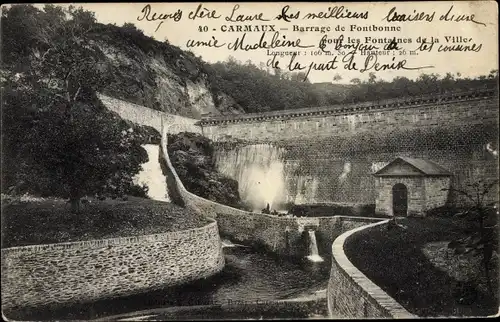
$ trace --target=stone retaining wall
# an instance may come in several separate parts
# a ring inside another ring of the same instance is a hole
[[[452,173],[451,184],[455,189],[468,190],[467,185],[479,180],[490,181],[498,178],[498,159],[487,150],[488,143],[498,150],[499,123],[498,90],[484,92],[480,91],[442,96],[436,95],[423,99],[415,97],[404,100],[359,103],[354,105],[346,104],[327,109],[289,110],[258,114],[244,114],[236,116],[224,116],[201,120],[203,135],[217,142],[220,168],[236,168],[234,160],[241,156],[243,161],[252,155],[245,155],[252,147],[264,144],[273,148],[283,166],[286,181],[282,183],[286,188],[281,199],[292,201],[300,195],[300,203],[335,202],[351,202],[374,204],[377,196],[377,190],[373,176],[374,168],[381,164],[386,164],[401,156],[426,159],[435,162]],[[448,202],[452,204],[461,204],[467,199],[451,190]],[[487,198],[488,202],[496,200],[499,189],[493,189]]]
[[[224,258],[217,223],[213,222],[203,227],[189,230],[150,235],[77,242],[27,246],[2,249],[2,309],[10,309],[89,301],[112,297],[124,296],[181,284],[208,277],[222,270],[224,266]]]
[[[344,252],[344,244],[346,239],[351,235],[361,230],[381,224],[387,223],[387,220],[382,222],[374,223],[351,230],[344,233],[335,240],[332,247],[332,265],[330,277],[327,290],[327,299],[329,316],[339,318],[417,318],[417,316],[411,314],[397,302],[359,271],[349,260]]]

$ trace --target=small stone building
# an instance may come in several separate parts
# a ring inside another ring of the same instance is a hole
[[[449,188],[452,174],[448,171],[435,163],[428,160],[403,157],[398,157],[387,165],[373,174],[376,178],[375,187],[377,192],[376,205],[376,213],[392,216],[424,216],[426,211],[445,205],[448,197],[449,191],[442,191],[443,188]]]

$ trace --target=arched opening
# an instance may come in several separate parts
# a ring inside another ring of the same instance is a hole
[[[407,188],[404,184],[400,183],[397,184],[392,187],[393,205],[393,215],[396,216],[407,216],[408,204],[408,195]]]

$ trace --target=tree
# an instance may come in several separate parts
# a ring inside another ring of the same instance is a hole
[[[369,75],[368,83],[371,84],[375,84],[376,82],[376,78],[377,78],[375,73],[374,72],[370,72]]]
[[[333,82],[340,82],[338,81],[342,80],[342,76],[341,75],[337,73],[338,74],[335,74],[333,78]]]
[[[274,75],[277,79],[281,79],[282,72],[281,68],[278,67],[273,69],[274,71]]]
[[[2,130],[6,143],[9,162],[15,169],[10,177],[19,180],[28,190],[70,198],[73,212],[78,212],[81,197],[93,193],[123,193],[132,183],[132,178],[140,169],[140,164],[146,157],[137,138],[121,120],[105,109],[97,98],[96,93],[106,82],[106,73],[100,59],[100,52],[87,37],[96,24],[93,13],[71,7],[67,10],[49,5],[42,11],[29,6],[13,7],[2,12],[2,27],[7,27],[3,37],[9,42],[19,34],[15,17],[21,12],[28,12],[26,36],[31,41],[11,50],[6,49],[9,66],[14,70],[4,83],[5,93],[2,109],[5,118]],[[22,73],[16,73],[16,57],[25,58]],[[33,24],[39,28],[30,28]]]
[[[122,26],[122,28],[127,29],[134,30],[138,30],[136,26],[135,25],[135,24],[127,22],[125,22]]]
[[[304,72],[291,72],[290,76],[290,80],[292,81],[301,82],[310,83],[309,79],[306,77],[306,73]]]
[[[237,64],[239,64],[235,57],[230,55],[227,59],[225,63],[229,66],[239,65]]]
[[[488,290],[494,297],[494,291],[491,282],[490,275],[490,267],[494,252],[498,253],[498,201],[486,203],[487,196],[499,182],[497,179],[491,182],[477,182],[467,185],[473,191],[451,188],[441,190],[446,191],[453,191],[467,198],[471,204],[469,208],[465,211],[457,214],[456,216],[465,218],[470,223],[465,231],[466,236],[453,241],[449,243],[448,247],[454,249],[456,254],[472,254],[477,256],[481,256],[481,260],[487,283]]]
[[[26,142],[26,148],[31,150],[33,155],[32,168],[37,169],[37,178],[42,178],[50,186],[41,187],[43,191],[52,190],[51,194],[69,198],[74,212],[78,212],[80,199],[85,195],[94,194],[102,194],[123,195],[133,183],[133,176],[141,170],[141,163],[148,159],[135,136],[132,128],[126,129],[119,119],[106,111],[99,111],[100,107],[97,99],[93,101],[79,101],[76,108],[72,113],[72,119],[68,119],[64,114],[54,109],[39,114],[40,121],[35,124],[29,135],[33,137]]]

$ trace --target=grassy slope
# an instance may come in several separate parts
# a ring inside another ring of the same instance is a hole
[[[186,209],[168,203],[146,199],[131,197],[126,202],[120,199],[102,201],[94,200],[90,203],[82,206],[82,212],[77,215],[70,213],[69,205],[63,200],[46,199],[41,201],[21,202],[6,204],[2,201],[2,248],[38,244],[55,243],[154,234],[187,229],[204,226],[208,223],[207,219]]]
[[[478,295],[471,304],[460,303],[459,283],[443,271],[436,268],[426,257],[422,251],[423,246],[430,242],[452,240],[462,232],[461,223],[449,218],[436,218],[428,217],[423,219],[417,218],[406,218],[397,222],[407,226],[406,230],[397,229],[388,231],[387,226],[383,225],[364,230],[348,238],[344,247],[346,254],[353,264],[369,278],[408,310],[420,316],[483,316],[496,313],[497,305],[488,302],[484,294],[475,290],[469,290]]]

